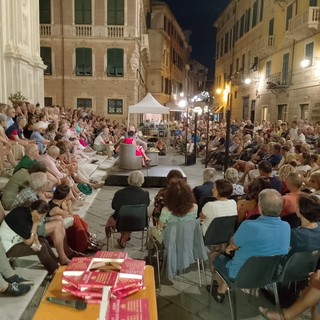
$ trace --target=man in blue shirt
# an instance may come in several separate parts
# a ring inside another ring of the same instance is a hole
[[[233,251],[235,252],[234,257],[231,259],[221,255],[215,261],[214,265],[215,269],[232,280],[235,279],[240,269],[249,258],[255,256],[265,256],[284,255],[288,253],[290,242],[290,227],[288,223],[283,221],[279,218],[283,205],[283,200],[281,194],[277,191],[273,189],[266,189],[260,192],[258,205],[261,216],[256,220],[247,220],[242,223],[226,249],[226,253],[229,254]],[[225,294],[227,290],[227,285],[222,281],[218,287],[214,287],[213,296],[217,302],[223,302]]]

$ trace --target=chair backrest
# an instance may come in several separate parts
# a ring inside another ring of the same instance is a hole
[[[281,260],[283,256],[279,255],[280,256],[269,256],[253,257],[249,258],[241,268],[236,278],[234,283],[236,287],[246,289],[260,288],[270,283],[274,282],[274,275]]]
[[[121,232],[130,231],[143,231],[148,225],[147,205],[145,204],[137,204],[133,205],[125,205],[120,207],[119,213],[117,219],[117,223],[116,227],[117,231]]]
[[[163,232],[164,243],[167,260],[167,274],[169,278],[173,277],[179,272],[181,272],[198,259],[203,260],[207,260],[208,258],[204,244],[199,219],[190,220],[167,224]]]
[[[301,225],[301,221],[300,220],[297,216],[296,213],[294,213],[286,215],[280,218],[282,219],[280,220],[288,222],[291,228],[291,229],[296,228],[297,228]]]
[[[314,272],[317,268],[318,262],[320,257],[320,253],[319,249],[314,251],[296,252],[291,255],[289,254],[283,258],[282,263],[281,262],[277,271],[277,282],[289,282],[294,281],[307,280],[310,272]]]
[[[205,234],[204,239],[205,246],[214,245],[225,243],[228,243],[230,239],[233,235],[235,231],[237,223],[238,218],[237,214],[233,216],[228,216],[215,218],[210,224]]]

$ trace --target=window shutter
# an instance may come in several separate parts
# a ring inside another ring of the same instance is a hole
[[[52,62],[51,51],[51,47],[40,47],[40,55],[43,61],[43,63],[48,67],[44,70],[44,74],[47,75],[51,75],[52,73]]]
[[[92,23],[92,9],[91,0],[75,0],[75,24],[86,24],[91,25]]]
[[[124,0],[108,0],[108,11],[107,15],[108,19],[108,25],[124,25]]]
[[[39,14],[40,21],[40,24],[51,24],[51,1],[49,0],[40,0],[39,5],[40,16]]]

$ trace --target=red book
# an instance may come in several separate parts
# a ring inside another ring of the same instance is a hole
[[[91,265],[93,262],[93,261],[92,257],[75,257],[77,258],[73,258],[69,264],[63,272],[63,275],[66,276],[78,276],[84,273],[85,272],[90,270]]]
[[[121,264],[121,269],[119,274],[119,278],[142,279],[143,278],[145,266],[145,261],[141,260],[127,259]]]
[[[76,286],[76,285],[79,280],[81,276],[82,275],[78,276],[72,276],[64,275],[63,273],[62,278],[62,284],[70,284]]]
[[[122,299],[127,297],[141,290],[145,289],[145,288],[142,284],[141,286],[137,286],[132,288],[125,289],[114,292],[112,290],[112,297],[118,299]]]
[[[97,251],[93,257],[95,263],[96,262],[103,262],[107,263],[111,262],[122,263],[128,257],[128,253],[126,252],[119,252],[101,251]]]
[[[142,278],[142,280],[123,278],[118,278],[118,280],[115,286],[111,288],[113,293],[118,291],[132,288],[136,287],[140,287],[143,286],[144,282]]]
[[[149,307],[148,299],[117,299],[110,301],[110,311],[108,317],[109,318],[105,317],[106,320],[129,320],[133,319],[138,320],[150,320]]]
[[[80,278],[77,284],[77,287],[82,291],[90,290],[92,288],[102,288],[105,286],[111,286],[111,287],[115,286],[118,278],[118,272],[111,271],[109,272],[98,272],[93,271],[89,272],[84,272]]]
[[[102,289],[100,288],[93,288],[89,291],[81,291],[77,288],[71,285],[67,284],[63,284],[62,287],[62,292],[68,292],[77,297],[88,300],[95,299],[101,300],[102,296]]]

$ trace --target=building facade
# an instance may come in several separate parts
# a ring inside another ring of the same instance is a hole
[[[223,113],[231,104],[232,118],[241,121],[247,119],[260,122],[264,120],[273,122],[277,120],[290,121],[300,119],[316,122],[320,120],[320,93],[319,89],[320,73],[320,0],[306,0],[302,1],[292,0],[253,0],[245,1],[233,0],[214,24],[217,29],[215,79],[215,111]]]
[[[150,63],[150,56],[147,29],[148,19],[151,7],[150,0],[62,0],[58,1],[48,0],[40,0],[40,15],[41,57],[47,67],[44,72],[45,105],[61,105],[67,108],[82,107],[92,108],[95,113],[111,117],[118,120],[123,120],[127,118],[127,106],[136,103],[143,98],[146,93],[146,70]]]
[[[19,91],[23,96],[27,97],[29,102],[34,103],[43,103],[44,92],[43,89],[43,71],[45,67],[40,57],[39,16],[39,0],[1,0],[0,3],[0,103],[9,103],[8,99],[9,95],[17,93]]]
[[[151,60],[150,68],[148,69],[147,84],[148,89],[159,102],[164,105],[171,101],[171,95],[182,92],[186,89],[187,75],[186,66],[189,60],[189,45],[185,36],[169,7],[162,1],[153,1],[152,5],[151,22],[149,33]]]

